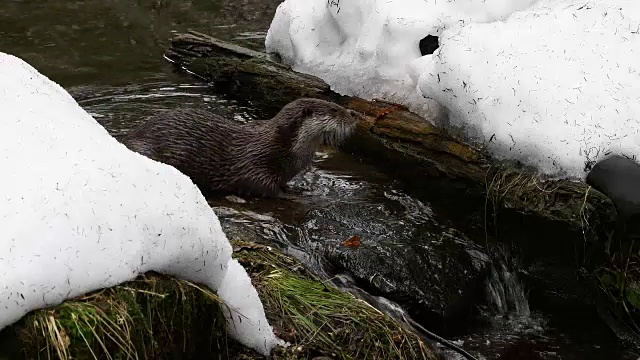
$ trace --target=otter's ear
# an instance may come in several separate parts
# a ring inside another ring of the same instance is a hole
[[[313,115],[313,111],[310,107],[306,106],[302,108],[302,116],[305,117],[309,117]]]

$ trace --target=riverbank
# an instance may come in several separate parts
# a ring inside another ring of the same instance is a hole
[[[261,359],[265,357],[243,347],[227,336],[222,308],[224,304],[215,293],[201,285],[157,274],[148,273],[131,282],[94,292],[52,308],[35,311],[0,333],[0,358],[54,358],[65,359],[118,358],[122,359],[178,357],[182,358]],[[339,290],[329,283],[323,282],[306,270],[302,264],[272,247],[249,242],[234,241],[234,256],[247,270],[263,302],[267,316],[279,337],[292,344],[286,348],[276,348],[271,359],[308,359],[320,356],[343,359],[436,359],[431,347],[405,325],[398,323],[352,295]]]
[[[164,57],[179,68],[209,83],[233,100],[258,104],[270,115],[287,102],[299,97],[315,97],[330,100],[363,113],[367,119],[360,124],[357,133],[343,148],[357,158],[390,173],[416,196],[432,204],[435,210],[453,220],[456,227],[485,240],[485,244],[506,244],[513,247],[527,270],[526,275],[536,294],[536,301],[560,303],[564,306],[595,306],[601,308],[604,302],[611,311],[623,297],[611,297],[607,286],[625,290],[624,284],[602,283],[602,269],[614,274],[613,278],[625,278],[628,285],[635,282],[629,272],[621,271],[621,259],[629,259],[635,247],[633,242],[612,246],[610,242],[616,227],[616,211],[612,201],[603,194],[581,181],[552,180],[537,176],[534,171],[519,164],[499,161],[492,158],[485,149],[476,147],[438,127],[418,116],[401,106],[380,101],[370,101],[334,93],[325,82],[313,76],[293,71],[264,54],[193,31],[174,36]],[[596,305],[592,301],[594,294],[608,294],[608,299]],[[617,310],[616,321],[632,319]],[[361,279],[373,289],[381,290],[375,283],[367,282],[364,275]],[[241,88],[253,88],[251,92],[237,91]],[[623,303],[632,304],[627,298]]]
[[[214,198],[215,210],[227,234],[234,233],[236,238],[251,239],[246,233],[254,234],[265,243],[280,245],[305,263],[314,273],[332,276],[338,271],[359,275],[358,286],[374,285],[368,288],[375,296],[410,295],[410,303],[423,298],[420,292],[403,290],[412,287],[428,290],[429,300],[460,290],[436,278],[444,274],[456,274],[457,249],[448,245],[472,241],[482,246],[487,242],[506,244],[520,265],[512,274],[525,282],[522,296],[528,301],[533,315],[548,319],[537,328],[537,321],[516,328],[503,322],[498,330],[471,328],[456,336],[440,332],[433,322],[422,321],[429,329],[452,340],[463,342],[463,348],[485,358],[522,343],[536,346],[529,354],[543,352],[548,359],[590,359],[617,358],[618,346],[606,325],[597,320],[585,321],[585,311],[566,320],[554,320],[577,308],[593,311],[590,295],[583,292],[575,270],[587,265],[582,254],[585,247],[602,256],[604,244],[583,241],[580,216],[572,218],[577,227],[568,232],[564,223],[553,224],[519,212],[520,207],[504,210],[490,200],[508,200],[501,194],[510,188],[508,179],[490,174],[486,177],[497,195],[486,200],[482,190],[490,186],[482,180],[472,187],[458,176],[438,176],[441,150],[425,153],[420,162],[393,149],[414,149],[412,141],[400,142],[385,134],[393,131],[401,110],[381,102],[365,110],[381,115],[371,129],[391,146],[372,147],[370,156],[362,157],[356,151],[321,153],[308,173],[295,180],[294,187],[302,194],[293,201],[258,200],[240,204]],[[168,0],[155,4],[64,0],[51,4],[24,2],[9,3],[0,16],[0,43],[4,49],[30,60],[60,84],[115,137],[125,134],[150,115],[183,106],[200,108],[243,122],[263,119],[278,110],[281,88],[277,81],[268,98],[260,86],[253,86],[251,74],[233,74],[233,67],[223,68],[225,76],[213,85],[171,68],[161,57],[169,45],[168,34],[194,29],[263,53],[266,33],[280,0],[250,0],[239,3],[227,0],[217,2]],[[553,192],[554,184],[521,179],[540,200],[541,209],[571,196],[575,210],[581,208],[585,197]],[[362,237],[362,249],[341,248],[336,246],[356,234]],[[373,276],[381,268],[397,277]],[[349,145],[358,148],[365,138],[359,136]],[[614,280],[610,292],[619,297],[620,289]],[[623,275],[626,263],[621,256],[617,267]],[[89,20],[78,23],[76,12]],[[482,283],[460,273],[468,282]],[[398,298],[404,309],[408,299]],[[401,287],[389,286],[388,282],[401,283]],[[483,302],[482,292],[474,301]],[[576,301],[589,304],[578,308]],[[385,259],[381,265],[371,259]],[[588,202],[585,214],[592,213]],[[536,332],[532,336],[519,330]],[[517,201],[529,200],[528,194]],[[504,283],[504,291],[512,290]]]

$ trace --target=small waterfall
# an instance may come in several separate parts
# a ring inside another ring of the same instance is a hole
[[[492,261],[491,272],[487,285],[487,294],[488,300],[492,308],[496,311],[498,315],[516,319],[524,319],[529,318],[530,314],[529,304],[524,287],[517,275],[517,267],[514,261],[507,261],[508,257],[500,250]]]

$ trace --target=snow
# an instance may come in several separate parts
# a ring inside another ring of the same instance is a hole
[[[273,330],[266,320],[265,314],[262,306],[257,306],[254,304],[261,304],[258,294],[244,268],[233,258],[228,264],[229,268],[228,272],[234,274],[234,276],[226,276],[217,293],[227,306],[222,306],[223,311],[227,319],[234,319],[227,322],[227,330],[230,335],[237,338],[244,338],[244,344],[254,349],[265,349],[264,354],[273,346],[265,342],[273,338]],[[245,336],[242,334],[253,334],[250,336]]]
[[[640,157],[639,88],[640,3],[632,0],[551,0],[495,1],[349,0],[284,0],[275,14],[265,44],[268,52],[276,53],[295,70],[315,75],[329,83],[336,92],[368,99],[378,98],[402,104],[436,124],[462,130],[471,143],[487,147],[497,159],[517,160],[536,169],[544,176],[585,179],[585,163],[592,163],[610,152]],[[428,34],[439,36],[440,48],[432,55],[421,56],[417,42]]]
[[[514,159],[535,167],[544,174],[557,177],[586,178],[585,165],[603,158],[609,152],[640,156],[640,39],[640,3],[632,0],[568,1],[542,0],[525,12],[516,13],[506,21],[487,24],[472,24],[447,31],[441,38],[441,49],[437,55],[423,58],[418,66],[419,88],[423,95],[434,99],[448,108],[452,125],[464,127],[501,159]]]
[[[228,326],[237,329],[232,333],[240,342],[266,355],[279,342],[265,318],[263,307],[244,269],[231,258],[232,250],[217,218],[196,186],[175,168],[151,160],[129,150],[112,137],[62,88],[17,57],[0,52],[0,167],[3,172],[0,194],[3,204],[0,210],[0,292],[0,329],[13,323],[32,310],[58,305],[66,299],[131,280],[141,273],[153,271],[204,284],[219,292],[231,307],[245,316],[240,324],[235,317],[228,316]],[[230,289],[244,292],[244,297],[229,293]]]
[[[527,7],[536,0],[458,0],[454,1],[438,0],[285,0],[278,8],[268,31],[265,43],[267,52],[279,54],[284,63],[297,71],[314,75],[324,80],[338,93],[355,96],[370,100],[376,98],[409,105],[411,109],[430,118],[441,118],[443,109],[436,103],[425,99],[416,91],[416,85],[411,76],[410,62],[420,58],[419,41],[427,35],[439,35],[445,27],[458,22],[482,22],[503,19],[513,12]]]

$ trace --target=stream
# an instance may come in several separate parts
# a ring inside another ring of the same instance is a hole
[[[611,332],[594,313],[529,303],[530,293],[524,280],[527,269],[521,267],[511,250],[487,244],[485,238],[460,229],[427,202],[419,200],[381,170],[334,149],[324,149],[317,154],[312,168],[290,182],[293,199],[244,199],[225,197],[209,199],[229,238],[263,242],[280,247],[303,262],[317,274],[356,294],[397,319],[405,312],[425,327],[451,340],[480,359],[634,359],[620,347]],[[241,122],[260,120],[270,116],[259,105],[230,100],[196,79],[174,71],[161,57],[172,32],[195,29],[260,51],[272,16],[279,0],[214,1],[210,0],[154,0],[120,1],[85,0],[27,1],[5,0],[0,15],[0,50],[21,57],[64,87],[115,137],[122,136],[154,113],[181,106],[203,107]],[[361,241],[358,247],[345,246],[343,242],[355,237]],[[444,351],[451,359],[463,359],[451,351]]]

